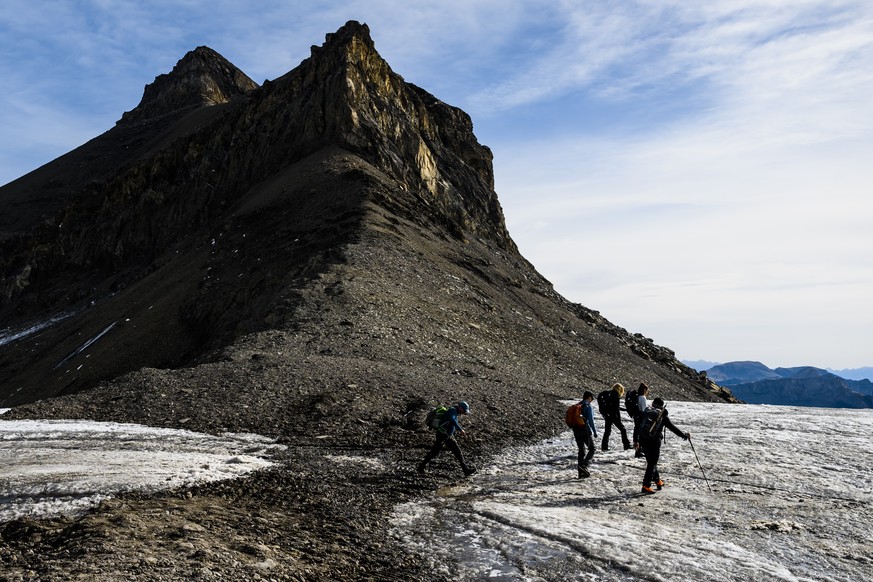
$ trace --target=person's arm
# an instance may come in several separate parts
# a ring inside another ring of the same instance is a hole
[[[596,437],[597,435],[596,426],[594,420],[593,412],[592,407],[589,402],[589,404],[583,408],[586,419],[586,424],[589,426],[592,433]]]
[[[669,419],[665,410],[663,421],[664,426],[670,430],[675,434],[687,441],[690,437],[690,433],[684,433],[676,427]]]

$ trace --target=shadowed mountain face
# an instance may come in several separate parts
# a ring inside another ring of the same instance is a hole
[[[469,116],[395,75],[376,51],[366,26],[352,21],[333,34],[294,70],[259,87],[214,51],[200,46],[145,89],[143,100],[112,129],[78,149],[0,189],[0,216],[4,217],[0,279],[0,374],[0,405],[7,406],[80,391],[112,379],[114,410],[124,398],[153,399],[156,385],[181,378],[209,393],[216,365],[235,378],[234,404],[242,406],[246,387],[269,393],[277,379],[259,381],[249,367],[278,366],[283,383],[307,385],[307,399],[350,397],[348,385],[370,396],[405,377],[406,385],[393,387],[401,413],[436,394],[530,391],[539,394],[575,396],[574,385],[603,390],[614,381],[649,383],[666,396],[693,399],[731,398],[675,359],[671,351],[609,323],[596,312],[564,300],[518,252],[506,229],[494,186],[490,150],[476,141]],[[212,422],[183,402],[180,413],[148,421],[173,425],[182,416],[208,428]],[[258,429],[257,405],[250,419],[234,421],[239,428]]]

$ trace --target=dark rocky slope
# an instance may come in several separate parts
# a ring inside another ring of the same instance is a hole
[[[561,399],[578,398],[582,389],[602,390],[616,380],[631,386],[644,380],[666,399],[731,400],[730,395],[676,360],[671,351],[609,323],[596,312],[565,300],[521,257],[507,232],[493,186],[490,151],[475,140],[469,116],[397,77],[377,54],[366,26],[349,22],[293,71],[216,107],[163,97],[162,105],[185,107],[185,113],[163,112],[158,119],[178,121],[161,135],[173,135],[137,158],[101,174],[70,197],[52,223],[6,241],[2,261],[3,321],[22,328],[51,313],[72,313],[65,320],[0,347],[1,403],[19,405],[7,417],[94,418],[209,431],[249,431],[275,436],[289,446],[281,468],[234,482],[144,498],[127,495],[82,518],[10,524],[0,530],[0,554],[13,576],[61,580],[69,571],[96,579],[388,579],[431,578],[420,559],[397,550],[385,528],[385,514],[394,503],[429,490],[458,471],[449,458],[437,461],[435,473],[422,479],[411,470],[433,438],[419,423],[428,406],[462,397],[474,405],[465,449],[477,465],[507,446],[561,432]],[[337,453],[377,458],[381,469],[344,465],[330,459]],[[200,113],[199,125],[182,121]],[[160,84],[174,88],[173,73]]]

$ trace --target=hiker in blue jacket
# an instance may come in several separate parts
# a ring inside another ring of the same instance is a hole
[[[469,403],[462,401],[447,409],[441,416],[439,425],[436,431],[435,443],[417,468],[418,473],[424,474],[426,465],[433,459],[446,447],[451,451],[460,464],[465,476],[473,474],[476,470],[466,464],[461,450],[454,437],[456,430],[461,435],[466,434],[458,419],[459,414],[470,414]]]
[[[582,416],[585,421],[585,426],[581,427],[575,426],[572,427],[574,438],[578,448],[577,462],[578,478],[585,478],[590,476],[589,465],[595,454],[594,443],[594,439],[597,435],[591,403],[594,399],[593,392],[587,391],[583,394],[582,405]]]

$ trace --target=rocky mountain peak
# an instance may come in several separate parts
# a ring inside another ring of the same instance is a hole
[[[145,87],[142,99],[138,106],[131,111],[125,113],[119,123],[127,123],[154,118],[192,106],[212,105],[223,104],[258,87],[256,83],[214,50],[205,46],[200,46],[186,54],[175,66],[170,73],[157,76],[153,82]]]
[[[384,363],[386,380],[411,369],[430,387],[437,376],[453,384],[459,373],[488,393],[511,385],[580,386],[591,378],[608,387],[621,369],[623,378],[663,377],[669,396],[729,397],[676,361],[673,352],[609,323],[597,313],[566,301],[519,253],[507,230],[494,187],[491,151],[476,140],[470,116],[397,75],[376,50],[366,25],[351,21],[331,35],[296,68],[260,88],[217,53],[203,46],[190,52],[170,71],[146,87],[142,102],[114,128],[27,181],[27,189],[0,188],[0,209],[44,208],[45,192],[54,187],[53,214],[0,243],[0,319],[10,331],[0,330],[0,406],[78,392],[140,368],[173,369],[215,361],[261,360],[263,353],[282,353],[291,361],[324,362],[324,374],[331,375],[336,358]],[[283,346],[262,347],[258,334],[273,334]],[[245,338],[261,347],[234,347]],[[543,397],[553,403],[556,394],[548,387]],[[358,385],[353,373],[342,385]]]
[[[503,214],[495,193],[491,150],[479,143],[473,132],[473,122],[466,113],[441,101],[426,91],[407,82],[390,67],[377,51],[366,24],[350,21],[334,33],[327,34],[324,45],[311,47],[311,56],[292,72],[277,80],[277,86],[292,89],[292,99],[312,103],[312,109],[305,115],[323,120],[314,139],[337,143],[363,156],[377,167],[389,169],[410,194],[405,203],[424,204],[449,228],[457,233],[468,231],[492,240],[505,249],[517,251],[506,229]]]

